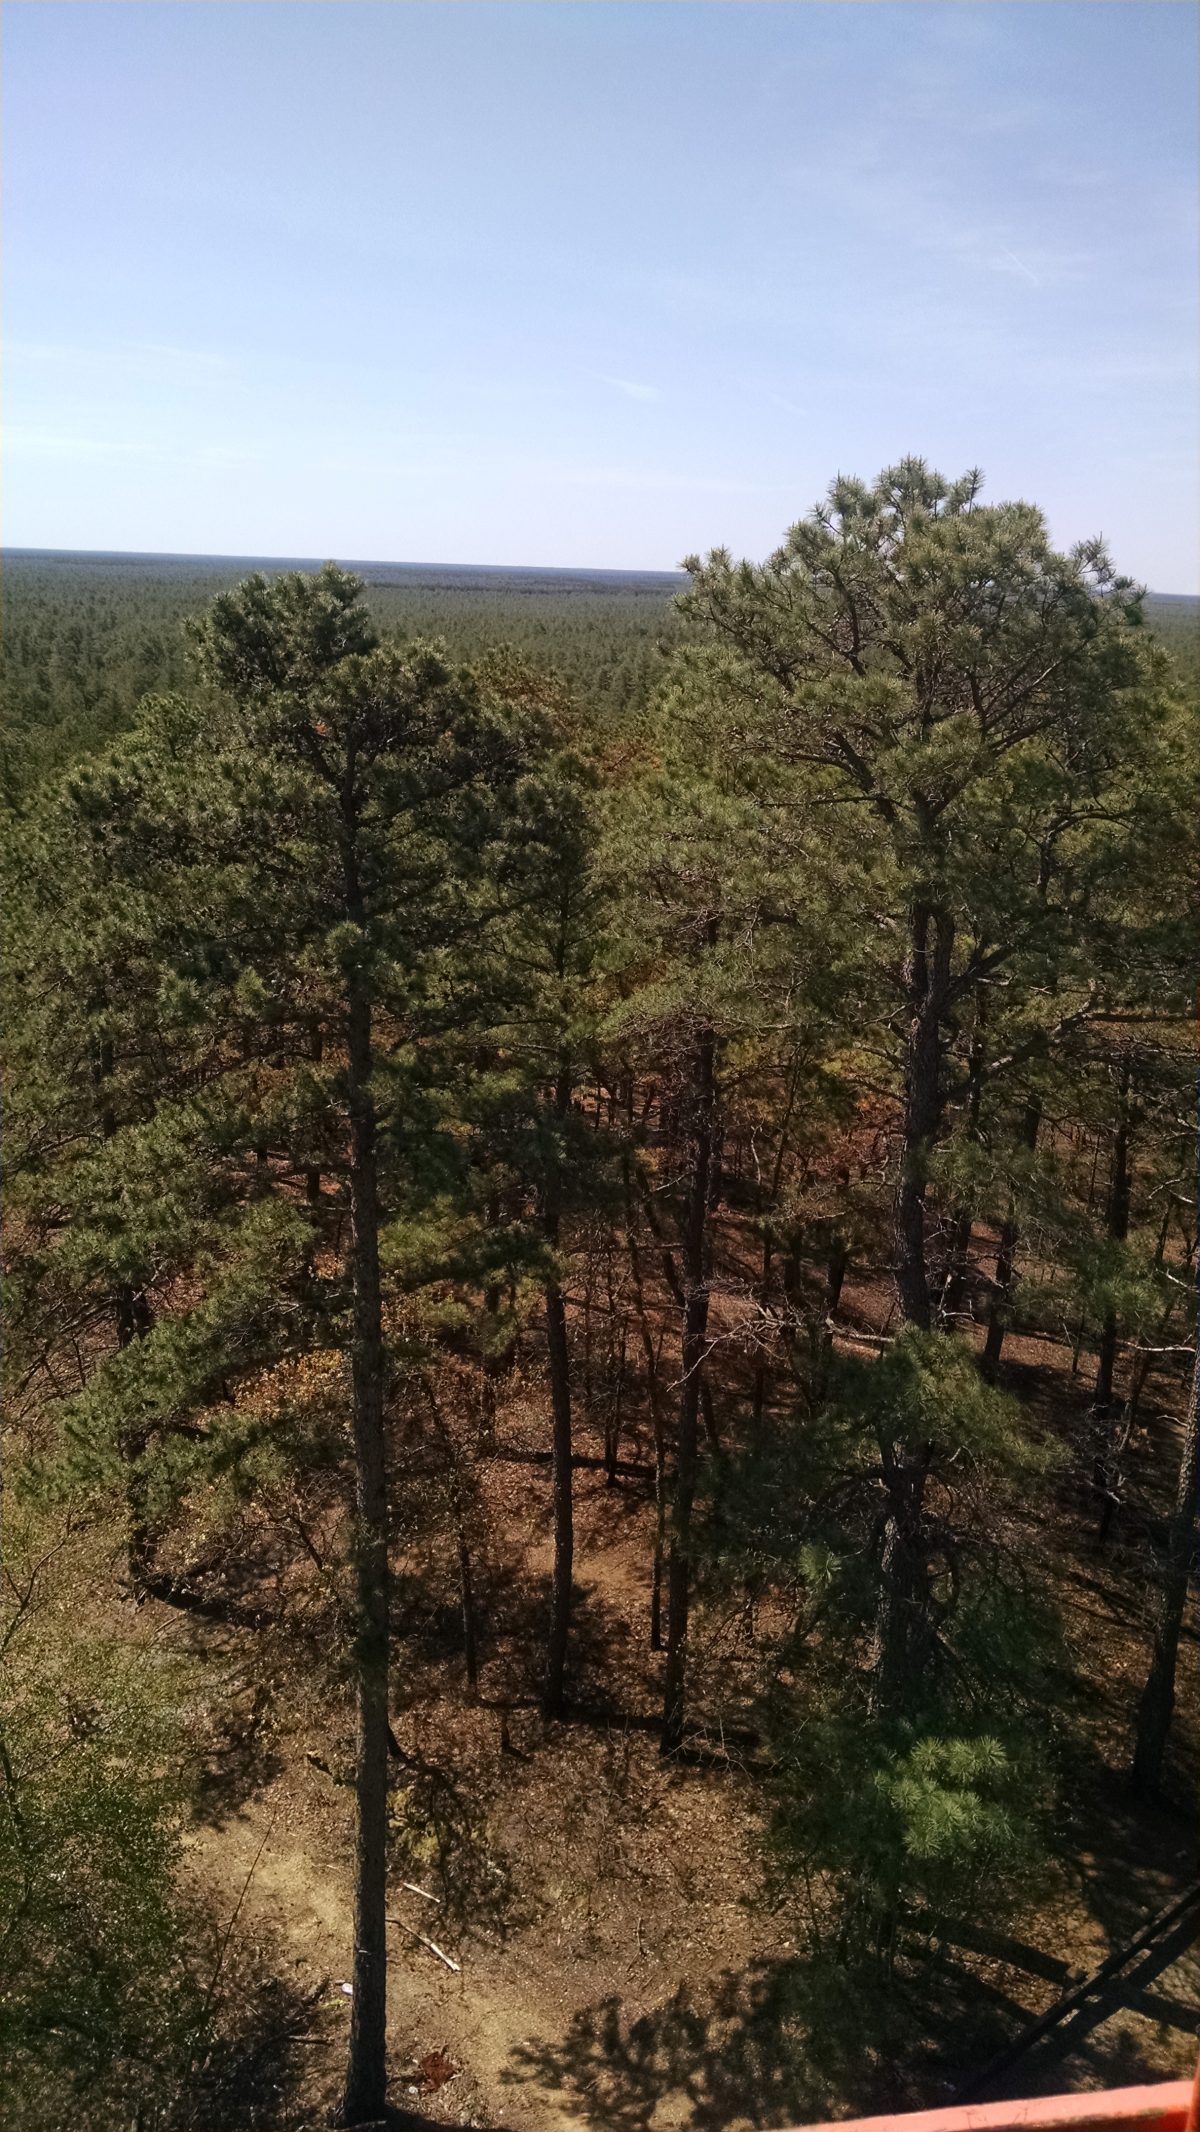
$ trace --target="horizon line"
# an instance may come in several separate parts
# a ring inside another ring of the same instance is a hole
[[[10,542],[0,544],[0,556],[14,555],[108,559],[213,562],[254,562],[308,565],[334,561],[347,568],[427,569],[524,572],[539,575],[557,574],[644,577],[686,578],[688,573],[680,569],[590,564],[530,564],[440,561],[433,559],[268,554],[264,551],[195,551],[53,547]]]
[[[640,578],[687,579],[690,573],[680,568],[656,568],[609,565],[460,562],[398,558],[269,554],[247,550],[219,551],[54,547],[11,542],[0,543],[0,559],[15,556],[129,561],[233,564],[240,563],[270,564],[285,567],[322,567],[328,560],[350,569],[435,570],[465,572]],[[1148,585],[1144,588],[1148,598],[1200,603],[1200,591],[1163,591]]]

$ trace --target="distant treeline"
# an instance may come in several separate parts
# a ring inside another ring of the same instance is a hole
[[[7,806],[17,806],[45,777],[125,731],[143,697],[184,687],[188,672],[185,622],[256,568],[273,575],[295,565],[280,560],[11,551],[3,559],[0,784]],[[354,566],[367,585],[366,603],[383,637],[441,639],[453,657],[471,660],[500,641],[560,673],[601,723],[642,705],[659,678],[677,629],[671,601],[685,581],[675,574],[518,570],[421,565],[364,564]]]

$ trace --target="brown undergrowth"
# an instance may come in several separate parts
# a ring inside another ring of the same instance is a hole
[[[648,1648],[652,1446],[639,1409],[628,1401],[620,1456],[633,1470],[605,1480],[600,1427],[579,1419],[576,1572],[571,1719],[547,1725],[536,1698],[552,1563],[549,1472],[528,1456],[545,1446],[544,1392],[534,1376],[502,1410],[494,1454],[481,1463],[481,1544],[476,1570],[482,1661],[477,1695],[464,1683],[451,1549],[442,1586],[395,1643],[391,2032],[396,2103],[448,2122],[662,2132],[774,2126],[835,2114],[942,2102],[1035,2014],[1146,1919],[1196,1870],[1186,1785],[1199,1719],[1193,1632],[1183,1656],[1174,1756],[1177,1805],[1135,1808],[1123,1783],[1131,1715],[1147,1652],[1149,1542],[1168,1501],[1177,1425],[1168,1400],[1148,1401],[1127,1469],[1127,1503],[1103,1548],[1076,1458],[1054,1491],[1022,1508],[1015,1536],[1063,1616],[1068,1654],[1061,1690],[1072,1715],[1053,1866],[1018,1924],[946,1919],[933,1948],[910,1947],[898,1968],[896,2029],[856,2043],[842,2007],[837,2036],[813,1997],[796,1918],[766,1896],[759,1849],[770,1787],[750,1725],[755,1633],[740,1612],[701,1609],[694,1638],[694,1753],[675,1766],[658,1756],[659,1659]],[[281,2122],[325,2124],[339,2079],[348,2005],[351,1823],[349,1716],[313,1654],[307,1669],[253,1631],[178,1617],[170,1633],[244,1663],[247,1687],[233,1719],[214,1739],[188,1866],[210,1900],[241,1905],[237,1927],[307,2013],[291,2054],[302,2062]],[[1184,2071],[1200,2020],[1200,1978],[1185,1946],[1136,1972],[1125,2002],[1030,2058],[1021,2093]],[[1004,1374],[1037,1426],[1085,1442],[1088,1397],[1064,1344],[1013,1337]],[[848,1337],[883,1322],[886,1285],[859,1278],[844,1296]],[[721,1358],[721,1410],[736,1415],[748,1388],[732,1341]]]

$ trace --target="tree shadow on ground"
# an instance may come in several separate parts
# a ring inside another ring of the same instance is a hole
[[[205,2132],[287,2132],[304,2121],[314,2045],[337,2048],[337,2020],[327,1978],[305,1989],[263,1969],[263,1951],[245,1944],[227,1956],[221,1978],[188,2045],[178,2072],[164,2068],[152,2123],[188,2132],[202,2125]]]
[[[698,2011],[682,1986],[666,2004],[632,2019],[615,1993],[576,2013],[559,2043],[534,2040],[514,2052],[514,2067],[503,2078],[515,2084],[531,2076],[563,2094],[588,2123],[625,2132],[643,2132],[666,2095],[686,2096],[695,2126],[717,2128],[736,2116],[767,2127],[812,2115],[813,2090],[784,2025],[769,2018],[770,1984],[767,1973],[762,1978],[722,1978],[710,2010]]]
[[[568,1704],[589,1712],[593,1721],[621,1724],[653,1716],[659,1699],[653,1671],[662,1661],[650,1653],[639,1623],[605,1597],[589,1579],[574,1585],[568,1664]],[[487,1611],[480,1610],[481,1702],[499,1710],[532,1709],[540,1703],[543,1680],[543,1651],[552,1602],[552,1581],[549,1572],[531,1576],[526,1570],[521,1578],[510,1577]]]
[[[1158,2030],[1170,2029],[1194,2037],[1200,2029],[1200,1975],[1194,1962],[1186,1960],[1197,1939],[1197,1919],[1192,1912],[1139,1956],[1131,1967],[1090,1998],[1057,2029],[1036,2044],[1020,2065],[987,2091],[986,2100],[1002,2100],[1023,2093],[1045,2093],[1087,2085],[1094,2074],[1099,2084],[1116,2086],[1164,2077],[1154,2054],[1149,2051],[1150,2034],[1120,2027],[1113,2018],[1127,2012],[1150,2019]],[[1165,1975],[1173,1988],[1152,1992],[1148,1987]]]
[[[901,1984],[887,2004],[877,1997],[870,2006],[849,1973],[797,1958],[753,1963],[741,1972],[724,1971],[699,1998],[683,1987],[651,2011],[636,2014],[614,1993],[576,2012],[560,2041],[533,2040],[517,2049],[504,2081],[516,2085],[532,2077],[566,2097],[572,2110],[605,2132],[646,2132],[658,2107],[668,2095],[685,2102],[692,2132],[722,2132],[734,2119],[764,2128],[819,2118],[834,2110],[866,2111],[902,2107],[913,2098],[897,2066],[897,2046],[921,2016]]]
[[[691,2132],[722,2132],[734,2120],[765,2128],[838,2114],[871,2114],[949,2103],[958,2087],[1001,2051],[1032,2017],[1018,1979],[1022,1971],[1048,1980],[1064,1967],[1025,1943],[972,1930],[963,1934],[966,1945],[996,1961],[986,1974],[955,1957],[945,1934],[937,1948],[900,1961],[889,1985],[817,1957],[754,1962],[742,1972],[724,1972],[701,1995],[682,1987],[661,2005],[641,2013],[613,1993],[576,2012],[560,2040],[534,2039],[516,2050],[504,2080],[513,2086],[532,2078],[562,2096],[573,2113],[604,2132],[646,2132],[666,2098],[685,2113]],[[1011,2093],[1048,2092],[1065,2085],[1061,2062],[1084,2049],[1083,2066],[1104,2075],[1096,2084],[1120,2084],[1155,2076],[1135,2040],[1126,2035],[1092,2036],[1090,2031],[1110,2008],[1092,2008],[1045,2058],[1023,2061]],[[1200,2023],[1200,2004],[1193,2015],[1186,1996],[1147,1997],[1145,1985],[1179,1958],[1186,1927],[1136,1970],[1122,2003],[1147,2012],[1177,2032]],[[1000,2086],[987,2100],[1009,2094]]]
[[[245,1698],[223,1715],[210,1742],[196,1784],[193,1803],[198,1822],[219,1827],[251,1798],[261,1792],[284,1768],[284,1759],[266,1723],[267,1704],[264,1698],[254,1698],[246,1709]]]
[[[1169,1798],[1141,1799],[1133,1795],[1125,1769],[1115,1769],[1084,1740],[1075,1738],[1072,1748],[1072,1790],[1063,1835],[1063,1853],[1084,1902],[1114,1948],[1149,1921],[1196,1875],[1196,1822],[1193,1808],[1177,1806]],[[1111,1870],[1114,1859],[1123,1863],[1119,1874]]]

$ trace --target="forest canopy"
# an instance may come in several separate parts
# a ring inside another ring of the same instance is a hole
[[[1193,970],[1197,713],[1195,638],[1088,542],[1058,553],[1039,512],[907,458],[871,483],[840,479],[763,564],[691,556],[684,579],[369,584],[353,572],[8,562],[5,668],[9,1598],[0,1758],[0,2059],[21,2127],[194,2125],[299,2125],[314,2097],[348,2126],[380,2121],[414,2044],[396,1973],[535,1935],[557,1901],[538,1843],[603,1798],[615,1909],[667,1854],[666,1812],[725,1814],[757,1945],[778,1947],[773,1998],[751,2008],[778,2048],[765,2095],[750,2071],[725,2113],[812,2114],[946,2097],[1008,2036],[966,1956],[960,2016],[943,1988],[948,1947],[1058,1903],[1115,1795],[1131,1816],[1106,1871],[1125,1880],[1195,1739],[1195,1684],[1181,1679],[1196,1496]],[[319,1795],[347,1906],[342,1994],[287,2000],[279,1953],[230,1938],[199,1875],[222,1784],[247,1812]],[[1104,1593],[1100,1640],[1075,1610],[1084,1575]],[[567,2038],[537,2062],[586,2089]],[[595,1760],[625,1728],[623,1790]]]

